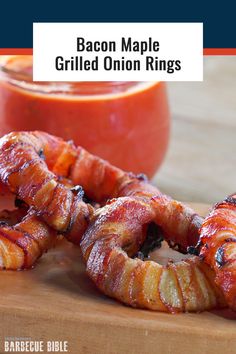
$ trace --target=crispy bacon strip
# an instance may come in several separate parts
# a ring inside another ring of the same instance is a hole
[[[16,132],[7,135],[0,139],[0,178],[1,182],[8,186],[11,192],[15,194],[27,204],[35,209],[38,215],[42,217],[45,222],[57,231],[66,234],[68,239],[78,244],[81,236],[87,227],[93,208],[82,201],[82,189],[72,191],[69,188],[58,182],[57,173],[64,177],[68,175],[69,169],[76,158],[76,153],[74,148],[71,144],[67,143],[62,140],[44,133],[36,132],[32,133],[28,132]],[[65,151],[71,152],[66,154]]]
[[[10,210],[4,210],[0,211],[0,269],[6,269],[15,270],[32,268],[39,257],[49,249],[55,245],[57,239],[57,235],[56,231],[49,227],[37,214],[33,209],[29,209],[27,205],[20,200],[15,200],[16,209]],[[6,197],[8,201],[10,193],[7,187],[1,184],[0,185],[0,194],[2,198],[2,203]],[[70,189],[73,186],[70,180],[63,178],[59,180]],[[10,201],[13,202],[13,195]],[[13,205],[11,202],[10,204],[12,209]]]
[[[0,269],[6,269],[15,270],[31,268],[39,257],[55,244],[56,238],[56,232],[46,225],[40,218],[35,215],[35,212],[31,211],[28,212],[24,209],[18,209],[11,211],[2,211],[0,214]]]

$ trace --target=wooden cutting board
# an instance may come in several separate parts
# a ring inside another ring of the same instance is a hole
[[[183,314],[173,315],[129,308],[101,294],[85,274],[85,268],[81,261],[79,249],[64,241],[57,248],[44,255],[33,270],[18,272],[2,271],[0,277],[0,352],[4,353],[4,339],[9,338],[29,338],[34,341],[68,341],[68,352],[75,354],[85,353],[90,354],[111,354],[115,353],[136,354],[154,353],[163,354],[195,354],[199,353],[210,354],[231,354],[236,353],[236,315],[227,310],[221,311],[204,312],[199,314]],[[208,208],[204,205],[194,205],[202,216]]]

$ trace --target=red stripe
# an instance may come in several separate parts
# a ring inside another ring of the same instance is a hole
[[[33,49],[31,48],[0,48],[0,55],[32,55],[33,53]]]
[[[0,48],[0,55],[32,55],[33,53],[33,49],[31,48]],[[203,51],[204,55],[236,55],[236,48],[204,48]]]
[[[206,55],[224,55],[222,56],[229,55],[236,55],[236,48],[204,48],[203,50],[203,54]]]

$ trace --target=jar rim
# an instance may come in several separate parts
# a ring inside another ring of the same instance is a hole
[[[0,59],[0,75],[3,74],[1,79],[5,80],[10,84],[20,89],[39,94],[58,95],[56,96],[62,95],[83,97],[85,96],[90,97],[108,95],[118,95],[136,88],[139,84],[147,84],[147,82],[129,81],[94,81],[89,82],[85,81],[75,82],[36,82],[32,80],[32,55],[12,55],[10,56],[2,56]],[[25,60],[27,71],[23,66]],[[16,65],[14,65],[14,61],[16,61]]]

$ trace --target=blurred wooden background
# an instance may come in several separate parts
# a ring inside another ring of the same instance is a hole
[[[227,56],[204,57],[204,82],[200,83],[168,83],[168,89],[172,120],[172,126],[170,146],[165,160],[154,180],[161,190],[180,200],[211,203],[215,202],[236,191],[236,56]]]

